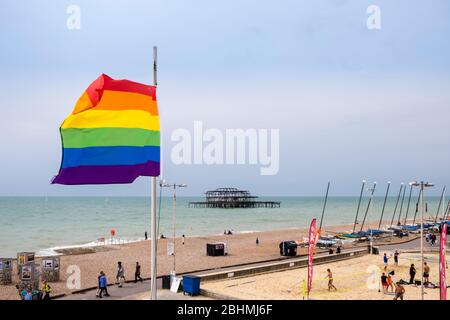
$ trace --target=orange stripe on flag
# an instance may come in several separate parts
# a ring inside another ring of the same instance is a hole
[[[158,115],[157,102],[150,96],[138,93],[122,91],[117,91],[105,90],[102,95],[102,97],[98,104],[95,106],[93,110],[140,110],[149,112],[152,115]]]

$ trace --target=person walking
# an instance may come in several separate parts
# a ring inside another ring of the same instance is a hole
[[[431,245],[434,246],[435,246],[435,245],[437,238],[435,234],[432,234],[431,237]]]
[[[327,269],[328,288],[328,291],[332,291],[330,290],[333,289],[336,291],[337,291],[337,288],[334,286],[333,281],[333,275],[330,269]]]
[[[138,261],[137,263],[136,261],[135,274],[135,283],[137,283],[138,279],[139,279],[142,284],[143,280],[141,277],[141,266]]]
[[[43,282],[43,286],[42,290],[44,294],[43,299],[44,300],[50,300],[50,293],[52,289],[51,288],[51,287],[45,279]]]
[[[118,283],[118,287],[121,288],[123,287],[124,277],[124,268],[121,261],[119,261],[118,264],[118,266],[116,278]]]
[[[416,270],[414,264],[411,264],[409,272],[410,278],[410,279],[409,283],[412,284],[414,283],[415,276],[416,274]]]
[[[397,249],[394,254],[394,265],[397,266],[398,266],[398,262],[399,254],[400,254]]]
[[[99,298],[101,290],[101,285],[100,280],[102,275],[101,272],[100,272],[98,276],[98,286],[97,290],[96,297]]]
[[[106,297],[110,296],[107,290],[107,285],[108,285],[106,276],[104,272],[102,271],[100,272],[99,285],[100,289],[98,297],[101,298],[102,298],[103,294],[103,292]]]
[[[145,231],[144,236],[145,240],[148,240],[148,236],[147,231]]]
[[[259,245],[260,242],[258,236],[256,239],[256,246],[260,246]]]
[[[399,300],[397,299],[403,300],[404,297],[405,289],[400,283],[401,282],[397,282],[396,284],[395,282],[395,296],[393,300]]]
[[[428,283],[429,282],[429,278],[430,268],[427,263],[428,262],[424,262],[424,270],[423,274],[424,280],[424,284]]]

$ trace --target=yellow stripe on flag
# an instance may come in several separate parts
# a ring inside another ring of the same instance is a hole
[[[60,128],[104,128],[108,127],[113,128],[138,128],[150,130],[160,130],[159,121],[159,117],[151,115],[148,112],[139,110],[123,110],[119,111],[101,110],[87,110],[87,111],[72,115],[67,118]]]

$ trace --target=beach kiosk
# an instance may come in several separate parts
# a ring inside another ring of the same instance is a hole
[[[12,283],[12,268],[13,266],[12,259],[8,258],[0,258],[0,285],[8,285]]]
[[[17,287],[21,290],[31,287],[34,291],[39,289],[40,277],[40,270],[39,265],[35,264],[37,263],[31,262],[33,263],[27,263],[19,266],[19,277],[20,281]]]
[[[41,271],[42,279],[45,280],[49,282],[58,282],[60,279],[60,258],[57,256],[54,256],[50,257],[46,257],[42,258],[41,265]]]
[[[214,243],[207,243],[207,256],[223,256],[228,254],[228,250],[227,245],[225,242],[218,242]]]
[[[287,241],[283,241],[279,244],[280,254],[282,256],[296,256],[297,254],[297,244],[295,241],[291,240]]]

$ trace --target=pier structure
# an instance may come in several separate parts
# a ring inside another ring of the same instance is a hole
[[[190,207],[199,208],[280,208],[280,202],[272,201],[257,201],[258,196],[251,195],[251,193],[247,190],[240,190],[236,188],[217,188],[219,189],[211,190],[206,192],[206,201],[200,202],[190,202],[189,205]]]

